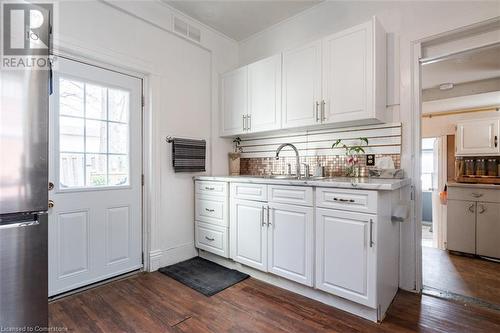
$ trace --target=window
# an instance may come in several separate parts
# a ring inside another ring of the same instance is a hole
[[[126,91],[85,82],[78,81],[71,78],[61,77],[59,81],[59,165],[60,189],[107,186],[118,186],[129,185],[129,107],[130,93]]]
[[[434,184],[434,144],[435,138],[427,138],[422,140],[422,147],[421,170],[421,179],[422,191],[432,191]]]

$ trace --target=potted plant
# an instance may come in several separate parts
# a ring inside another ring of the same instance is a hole
[[[240,145],[241,143],[241,137],[237,137],[232,140],[234,147],[234,152],[229,153],[229,171],[230,175],[235,176],[239,175],[240,173],[240,161],[241,153],[242,149]]]
[[[346,177],[360,177],[359,159],[359,155],[365,153],[363,146],[368,146],[368,139],[365,137],[359,137],[359,145],[353,145],[349,146],[344,143],[342,139],[337,139],[335,143],[332,146],[332,148],[341,148],[345,149],[345,156],[347,164],[346,171]]]

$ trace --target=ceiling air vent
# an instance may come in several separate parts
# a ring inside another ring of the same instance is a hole
[[[174,17],[174,25],[173,29],[176,33],[196,42],[199,43],[201,42],[201,33],[200,29],[189,24],[181,19],[177,17]]]

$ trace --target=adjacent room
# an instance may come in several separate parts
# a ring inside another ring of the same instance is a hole
[[[0,0],[0,332],[214,332],[500,332],[500,24],[500,0],[399,1],[287,0]]]

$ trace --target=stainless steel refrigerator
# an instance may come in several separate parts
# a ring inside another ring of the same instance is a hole
[[[47,253],[48,231],[47,225],[48,187],[48,114],[49,70],[20,69],[14,70],[1,69],[0,76],[0,330],[29,327],[48,327],[48,262]],[[49,33],[48,28],[44,33]]]

